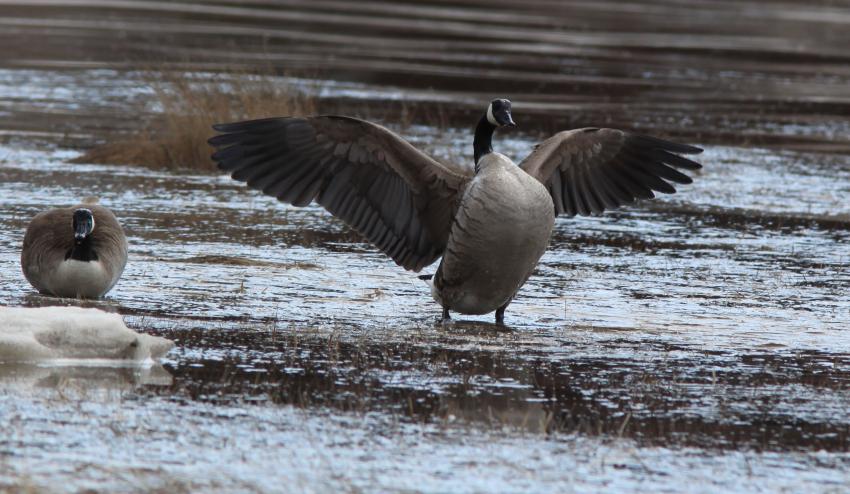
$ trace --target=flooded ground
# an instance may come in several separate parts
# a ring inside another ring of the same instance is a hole
[[[522,8],[491,1],[464,5],[319,2],[112,2],[1,2],[4,46],[0,74],[0,302],[11,306],[62,303],[36,294],[20,274],[18,255],[26,223],[37,212],[96,192],[126,227],[132,252],[124,276],[105,301],[87,304],[121,312],[134,329],[174,339],[178,345],[160,365],[141,367],[0,365],[0,490],[44,491],[473,492],[728,491],[845,492],[850,482],[850,197],[848,30],[850,9],[834,2],[797,7],[777,2],[524,3]],[[291,208],[255,193],[223,176],[68,162],[111,129],[127,130],[157,110],[136,71],[153,49],[159,60],[206,72],[246,62],[304,71],[288,82],[352,112],[387,115],[386,123],[437,155],[463,158],[471,154],[469,123],[491,95],[511,97],[522,131],[498,134],[495,147],[518,160],[544,131],[576,125],[611,125],[679,138],[705,147],[704,168],[679,194],[595,218],[558,218],[550,249],[507,313],[508,329],[491,325],[492,316],[463,317],[448,327],[435,323],[440,312],[422,281],[402,270],[317,207]],[[442,126],[415,120],[440,107]],[[413,110],[411,126],[393,121],[403,107]]]

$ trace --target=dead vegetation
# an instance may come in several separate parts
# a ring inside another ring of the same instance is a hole
[[[275,76],[230,72],[213,74],[155,71],[146,71],[142,81],[151,89],[155,113],[143,123],[138,131],[128,135],[109,137],[107,142],[91,149],[73,161],[81,163],[116,164],[138,165],[157,168],[206,170],[211,171],[216,168],[210,157],[212,149],[205,141],[215,133],[211,127],[214,123],[279,116],[316,114],[316,100]]]

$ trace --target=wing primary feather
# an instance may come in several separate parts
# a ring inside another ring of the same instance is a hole
[[[370,200],[382,205],[381,209],[385,209],[387,205],[391,204],[393,199],[391,192],[387,190],[386,184],[388,177],[387,175],[377,175],[374,179],[366,191],[365,194]]]
[[[257,175],[264,175],[270,173],[279,167],[282,163],[286,161],[286,156],[278,157],[281,159],[270,159],[266,157],[262,157],[258,156],[250,160],[250,162],[243,162],[237,167],[231,168],[230,173],[232,178],[239,181],[244,182]]]
[[[216,153],[212,155],[213,160],[218,161],[219,168],[225,171],[231,171],[252,168],[259,164],[269,160],[273,160],[283,155],[288,154],[289,150],[285,143],[276,143],[272,142],[263,147],[258,147],[250,148],[237,144]]]
[[[630,134],[630,140],[634,140],[643,144],[647,147],[661,149],[680,154],[698,154],[703,152],[702,148],[670,141],[641,134]]]
[[[247,181],[248,186],[263,191],[263,193],[277,197],[279,191],[286,179],[296,172],[301,169],[309,168],[315,160],[315,156],[311,154],[298,155],[287,161],[282,157],[269,162],[269,166],[253,168],[254,172],[252,173]]]
[[[250,132],[266,131],[282,127],[291,118],[278,118],[271,118],[225,123],[220,123],[212,125],[213,129],[219,132],[228,133],[251,131]]]
[[[381,234],[379,239],[376,244],[383,252],[387,252],[393,238],[395,238],[393,231],[384,224],[384,228],[385,228]]]
[[[402,250],[398,251],[399,261],[396,262],[407,270],[412,268],[413,261],[416,257],[415,253],[403,242],[401,242]]]
[[[391,195],[392,199],[387,202],[392,205],[392,208],[387,210],[394,213],[403,210],[407,206],[406,202],[409,201],[409,195],[407,190],[400,181],[394,179],[394,177],[388,177],[388,181],[392,192]]]
[[[299,207],[307,206],[316,198],[325,182],[325,178],[323,177],[313,181],[309,186],[305,187],[301,193],[291,201],[292,205]]]
[[[575,204],[575,200],[571,196],[571,194],[568,177],[564,177],[561,173],[557,173],[561,178],[562,183],[561,184],[562,189],[561,189],[563,200],[563,205],[566,213],[571,217],[576,215],[578,211]]]
[[[302,196],[307,189],[311,189],[313,184],[322,176],[327,168],[329,163],[335,159],[331,154],[323,158],[320,162],[311,164],[305,167],[303,171],[297,169],[284,181],[283,190],[276,195],[277,199],[296,205],[305,205],[312,201],[312,196],[305,200]]]
[[[701,164],[668,151],[659,149],[652,150],[652,156],[659,161],[663,162],[672,166],[689,170],[697,170],[702,168]]]
[[[277,141],[289,141],[297,143],[306,140],[312,140],[312,135],[309,131],[298,127],[292,128],[291,124],[275,128],[265,129],[258,131],[250,131],[252,130],[225,133],[214,136],[206,141],[211,145],[217,148],[221,148],[231,145],[238,144],[246,146],[254,146],[266,142],[270,139]]]
[[[225,134],[219,134],[212,137],[207,140],[208,144],[216,148],[221,148],[226,147],[232,144],[243,142],[247,138],[245,134],[241,133],[227,133]]]
[[[327,169],[329,164],[335,159],[333,155],[325,154],[317,150],[310,155],[312,159],[300,160],[298,164],[294,166],[288,166],[286,176],[281,178],[275,188],[275,196],[285,202],[290,202],[317,176]]]
[[[590,170],[591,174],[591,180],[597,197],[602,203],[607,210],[615,209],[620,206],[620,202],[616,194],[611,191],[607,179],[603,170],[599,167],[595,167]]]
[[[651,188],[643,184],[639,179],[634,177],[629,171],[628,165],[618,161],[612,164],[612,168],[617,171],[611,174],[611,178],[624,189],[628,190],[632,198],[645,199],[653,199],[655,196]]]
[[[648,159],[640,162],[640,167],[648,173],[679,184],[690,184],[694,181],[690,177],[660,162],[654,161]]]
[[[365,200],[361,198],[353,214],[352,215],[351,222],[358,230],[362,230],[365,225],[365,221],[367,213],[371,210],[371,205]]]
[[[371,241],[376,242],[378,237],[380,222],[380,216],[377,211],[371,211],[365,223],[364,229],[364,233]]]
[[[404,243],[401,238],[397,238],[396,242],[392,250],[389,254],[391,258],[395,259],[401,256],[405,252],[406,248]],[[399,265],[405,266],[403,263],[397,261]]]
[[[245,153],[245,148],[237,144],[216,151],[212,154],[211,159],[220,163],[238,163],[239,159],[244,157]]]
[[[636,182],[652,190],[665,193],[675,193],[675,188],[671,185],[660,178],[646,172],[632,160],[624,160],[621,169],[631,177]]]
[[[342,168],[336,174],[332,175],[327,187],[321,192],[318,198],[318,202],[334,215],[340,210],[340,205],[345,198],[348,191],[349,181],[353,172],[353,167],[349,165]]]
[[[428,256],[432,255],[431,243],[428,238],[427,235],[420,233],[416,246],[414,250],[417,254],[421,254],[423,256]]]
[[[408,231],[411,227],[411,223],[413,219],[413,215],[415,214],[413,209],[405,211],[406,210],[402,209],[396,215],[396,219],[395,224],[396,228],[395,231],[402,235],[407,235]],[[408,195],[406,190],[404,195]]]
[[[577,177],[579,180],[579,189],[583,195],[584,199],[590,210],[591,214],[596,215],[600,214],[604,209],[600,201],[595,195],[591,181],[588,167],[583,170],[579,173],[577,173]]]
[[[344,219],[350,218],[352,210],[357,204],[359,199],[355,191],[350,188],[347,188],[345,194],[345,198],[340,204],[338,211],[335,213],[340,215]]]
[[[580,178],[574,167],[569,168],[570,172],[569,179],[571,196],[574,202],[575,208],[578,214],[585,216],[589,215],[591,210],[585,202],[579,190],[580,186],[579,184]]]
[[[616,169],[609,164],[606,164],[606,166],[597,168],[596,173],[600,181],[604,187],[610,198],[614,200],[621,205],[631,201],[635,198],[628,190],[617,183],[614,176],[616,173]]]

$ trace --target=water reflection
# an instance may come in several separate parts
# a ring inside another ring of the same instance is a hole
[[[167,387],[172,385],[172,376],[162,365],[154,363],[143,365],[136,363],[123,364],[112,361],[81,360],[77,359],[39,364],[0,364],[0,389],[22,393],[30,393],[42,390],[53,390],[65,396],[73,394],[90,398],[106,393],[123,393],[133,391],[143,387],[154,389],[158,387]]]

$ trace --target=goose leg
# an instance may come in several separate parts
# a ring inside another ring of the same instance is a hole
[[[506,309],[510,302],[509,300],[509,302],[505,304],[497,309],[495,315],[496,323],[500,325],[504,325],[504,314]]]
[[[448,308],[444,306],[443,309],[442,316],[442,320],[443,322],[447,322],[451,320],[450,314]]]

